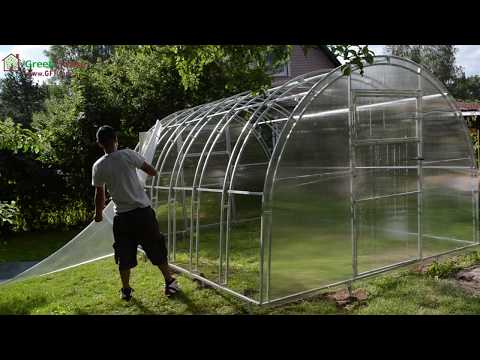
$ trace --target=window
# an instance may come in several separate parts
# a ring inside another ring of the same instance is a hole
[[[289,61],[284,64],[268,72],[273,76],[271,77],[288,77],[289,75],[289,64],[290,62]],[[267,62],[270,66],[272,64],[272,60],[271,56],[268,56],[267,61]]]

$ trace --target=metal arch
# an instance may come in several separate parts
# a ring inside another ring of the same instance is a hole
[[[165,155],[167,155],[171,145],[168,145],[177,134],[177,133],[183,124],[187,122],[190,118],[200,112],[203,107],[199,106],[192,109],[188,109],[185,113],[181,114],[184,117],[177,117],[174,125],[180,125],[171,128],[171,133],[158,158],[155,167],[158,171],[157,180],[157,187],[162,173],[164,160],[165,160]],[[162,164],[159,170],[160,161]],[[168,129],[171,127],[166,127]]]
[[[340,68],[335,68],[311,86],[310,90],[305,94],[292,111],[284,126],[281,131],[276,147],[275,147],[267,169],[262,200],[262,207],[263,211],[262,218],[262,222],[267,222],[264,218],[267,213],[270,219],[269,224],[271,228],[271,215],[272,213],[271,207],[273,192],[273,179],[275,179],[279,164],[284,150],[292,131],[296,124],[308,108],[311,102],[332,83],[343,76],[341,73],[335,77],[338,73]],[[268,253],[271,253],[271,229],[264,226],[261,235],[263,244],[269,246]],[[271,257],[269,257],[266,277],[267,282],[266,287],[266,301],[269,302],[270,273]],[[310,95],[315,92],[320,86],[320,89],[310,99]],[[300,108],[300,115],[294,116]],[[309,99],[305,105],[304,103]],[[286,129],[290,126],[289,130]]]
[[[294,88],[293,85],[301,84],[311,78],[319,77],[323,78],[324,74],[316,75],[318,72],[312,72],[296,78],[292,79],[289,81],[271,91],[265,99],[262,105],[258,108],[254,112],[243,128],[232,150],[232,154],[227,165],[226,172],[222,189],[221,217],[220,222],[221,230],[220,235],[222,240],[224,235],[223,227],[225,214],[224,216],[225,196],[228,182],[230,189],[233,178],[232,173],[234,169],[232,166],[234,159],[240,157],[242,152],[238,150],[243,147],[249,137],[253,127],[250,120],[257,118],[254,123],[257,123],[263,114],[268,111],[268,101],[275,98],[278,94],[283,94]],[[261,249],[260,260],[260,283],[261,281],[260,290],[260,299],[263,299],[263,251]],[[262,228],[265,226],[262,218]],[[261,246],[263,250],[263,244],[261,239]],[[263,107],[263,113],[261,111]]]
[[[191,219],[190,234],[191,241],[193,241],[194,218],[196,221],[196,245],[196,269],[198,266],[198,249],[199,245],[198,242],[199,226],[198,228],[199,220],[199,200],[195,200],[195,197],[198,196],[198,185],[200,185],[203,178],[203,174],[205,167],[205,165],[208,161],[209,155],[205,156],[208,146],[207,146],[213,137],[216,130],[224,118],[222,118],[217,124],[215,128],[212,132],[207,140],[206,145],[202,150],[195,172],[192,187]],[[200,168],[202,168],[202,175],[199,177]],[[256,99],[258,97],[253,97],[250,102]],[[210,147],[213,148],[214,144]],[[210,151],[207,153],[210,154]],[[234,116],[236,116],[236,112]]]
[[[154,165],[155,169],[157,169],[158,173],[156,177],[156,181],[154,186],[158,186],[161,176],[161,169],[159,172],[159,164],[164,158],[164,154],[167,150],[169,145],[168,145],[171,140],[175,135],[178,129],[179,128],[171,128],[167,127],[163,138],[161,139],[168,137],[159,155],[155,164]],[[199,110],[191,110],[189,109],[178,116],[174,119],[175,123],[182,123],[185,121],[193,114]],[[157,148],[160,143],[157,144]]]
[[[243,93],[231,99],[227,99],[212,107],[204,114],[201,117],[187,136],[178,152],[170,177],[169,194],[168,201],[170,205],[176,201],[176,193],[172,188],[177,186],[180,174],[183,170],[183,164],[189,150],[202,130],[214,117],[208,118],[208,116],[220,107],[223,109],[228,108],[228,106],[233,106],[237,105],[239,101],[248,96]],[[172,212],[168,211],[169,226],[172,222],[173,228],[171,232],[173,237],[172,250],[173,258],[175,258],[176,234],[176,208]],[[175,177],[175,183],[173,182]],[[170,237],[170,230],[169,235]]]
[[[186,124],[191,122],[196,121],[196,123],[193,127],[193,129],[188,129],[188,126],[179,126],[175,128],[173,133],[169,140],[170,144],[167,149],[163,157],[162,163],[160,167],[159,175],[162,175],[165,164],[171,153],[172,148],[175,146],[177,147],[177,152],[180,152],[181,146],[179,146],[178,141],[182,141],[181,138],[183,133],[187,130],[187,138],[195,129],[203,118],[203,115],[207,114],[211,109],[215,108],[217,104],[213,105],[209,104],[200,108],[188,116],[184,120],[180,125]],[[169,192],[167,205],[168,223],[168,244],[170,250],[171,239],[172,241],[171,217],[170,213],[171,209],[171,187],[169,187]],[[173,176],[173,172],[176,164],[175,161],[172,165],[172,170],[168,178],[171,180]]]
[[[282,129],[278,140],[267,168],[262,200],[262,223],[268,222],[267,226],[262,227],[261,238],[261,243],[263,244],[262,253],[265,251],[265,247],[268,246],[268,253],[271,253],[271,229],[268,224],[271,228],[271,217],[272,211],[271,207],[273,192],[273,179],[275,178],[282,154],[288,139],[296,123],[301,116],[294,122],[291,121],[299,108],[302,109],[301,115],[306,111],[310,102],[305,105],[304,103],[319,86],[322,86],[319,93],[330,85],[333,81],[329,81],[331,77],[338,73],[339,68],[336,68],[312,85],[309,91],[305,94],[292,111],[286,123]],[[269,286],[271,258],[269,255],[266,274],[266,302],[269,302]],[[264,218],[268,215],[270,221],[268,221]],[[260,301],[263,302],[263,297]],[[264,279],[262,277],[262,284]],[[290,126],[289,130],[286,129]]]
[[[264,284],[265,249],[265,243],[261,234],[260,243],[260,278],[261,276],[260,285],[260,298],[263,302]],[[251,130],[245,137],[236,158],[229,180],[229,190],[233,189],[232,188],[235,177],[236,170],[244,148],[250,138]],[[227,208],[227,219],[226,248],[228,249],[229,245],[230,217],[228,210],[230,203],[230,194],[227,199],[228,203]],[[264,117],[272,107],[266,107],[263,111],[257,118],[253,127],[258,123],[260,123]],[[261,228],[261,233],[266,229],[270,232],[271,224],[266,224],[262,215]],[[292,90],[296,90],[296,87],[284,87],[287,89],[278,96],[282,96]],[[262,213],[266,211],[263,205],[263,195],[262,197]],[[277,101],[278,97],[270,101],[274,103]],[[324,78],[324,73],[322,76],[318,77],[320,80]],[[294,95],[303,98],[299,93]],[[298,78],[291,82],[297,83]],[[279,141],[277,137],[275,148]],[[303,86],[306,82],[301,82]],[[307,83],[312,80],[306,80]],[[228,271],[228,263],[227,265],[227,273]],[[268,284],[267,286],[267,294],[268,292]],[[265,103],[270,102],[266,100]],[[269,161],[271,163],[271,156]],[[315,85],[313,84],[309,86]]]
[[[171,123],[177,119],[180,114],[184,113],[184,111],[178,111],[168,116],[156,121],[159,121],[162,128],[167,126]],[[154,156],[152,159],[152,163],[158,146],[161,142],[167,135],[169,131],[165,131],[165,132],[158,137],[157,135],[156,142]],[[150,197],[152,200],[153,196],[153,188],[154,190],[153,184],[155,180],[153,177],[152,181],[152,185],[150,188]],[[153,132],[154,127],[150,128]]]
[[[216,119],[218,120],[206,141],[202,150],[195,174],[193,183],[194,185],[198,174],[197,173],[204,154],[207,148],[212,148],[212,144],[210,144],[211,139],[215,136],[216,133],[221,134],[221,131],[217,131],[218,128],[223,121],[229,116],[231,112],[236,110],[236,106],[240,106],[240,107],[244,106],[243,100],[249,100],[245,103],[248,105],[252,100],[251,96],[252,95],[248,94],[241,98],[237,103],[233,104],[231,108],[225,113],[221,119]],[[209,156],[211,155],[209,151],[203,164],[204,163],[208,162]],[[199,179],[199,183],[200,185],[203,176],[203,170]],[[213,145],[214,147],[215,143],[214,141]],[[183,159],[182,160],[182,166],[183,164]]]
[[[162,175],[163,169],[164,166],[172,148],[181,134],[188,128],[179,126],[173,129],[171,134],[166,143],[158,159],[157,163],[155,167],[158,173],[157,184],[158,184]],[[194,117],[203,110],[211,104],[206,105],[197,107],[196,110],[193,110],[187,113],[183,119],[176,123],[183,124],[193,117]],[[171,239],[170,234],[170,222],[168,222],[168,248],[170,248],[170,243]],[[167,201],[167,209],[169,212],[170,205]],[[161,160],[162,161],[160,167],[158,166]]]
[[[194,209],[196,201],[197,191],[197,187],[196,185],[198,176],[198,172],[204,160],[205,156],[206,149],[210,146],[210,141],[218,131],[217,130],[222,122],[234,108],[239,106],[241,107],[245,104],[242,102],[252,96],[248,93],[243,96],[238,98],[237,102],[233,104],[229,104],[230,108],[221,119],[216,119],[212,116],[205,122],[204,127],[212,119],[216,120],[216,123],[203,147],[198,160],[197,163],[193,181],[192,182],[192,197],[191,206],[190,229],[190,259],[189,263],[190,267],[192,266],[193,246],[193,224],[194,220],[198,221],[198,213],[196,220],[195,217],[195,213]],[[202,129],[199,129],[195,137],[190,144],[181,161],[180,167],[183,167],[183,164],[191,145],[194,143],[198,135]],[[176,185],[179,179],[177,174]],[[223,114],[226,111],[222,111]],[[198,244],[197,247],[198,250]]]
[[[411,60],[392,55],[375,56],[374,59],[378,59],[385,58],[386,62],[376,63],[364,65],[364,68],[375,66],[390,66],[402,68],[415,73],[415,68],[420,69],[420,75],[428,81],[438,90],[442,97],[448,104],[456,114],[457,118],[462,118],[458,115],[460,112],[456,106],[454,101],[450,94],[443,84],[437,79],[433,75],[428,68]],[[472,163],[475,165],[471,168],[478,169],[478,167],[474,159],[475,159],[473,146],[469,138],[468,128],[463,120],[461,122],[464,134],[471,152]],[[398,63],[391,63],[390,59],[398,60]],[[352,72],[358,69],[358,66],[353,66]],[[404,63],[411,65],[413,68],[401,64]]]
[[[198,179],[198,184],[201,186],[208,164],[210,159],[211,153],[218,140],[223,132],[230,123],[234,121],[240,121],[244,122],[245,120],[238,117],[238,113],[243,110],[241,106],[240,108],[233,108],[218,122],[218,126],[221,124],[221,130],[217,132],[216,136],[212,142],[209,146],[208,152],[203,163],[202,170]],[[197,201],[195,212],[197,219],[195,230],[196,238],[196,263],[198,267],[199,232],[199,221],[200,197]],[[219,283],[223,282],[222,281],[222,271],[221,271],[223,260],[223,244],[220,238],[219,243]],[[263,96],[258,95],[258,96],[251,97],[247,103],[247,105],[253,104],[259,99]],[[255,105],[260,106],[264,103],[260,102]],[[229,157],[232,157],[232,152],[230,152]],[[222,214],[223,209],[221,203],[221,212]],[[223,124],[222,123],[224,119],[227,119]],[[220,220],[220,227],[222,226]],[[203,149],[206,150],[207,146]],[[221,219],[221,213],[219,218]],[[232,114],[230,113],[235,112]]]

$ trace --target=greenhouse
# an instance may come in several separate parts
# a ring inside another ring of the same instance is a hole
[[[147,132],[141,134],[138,150],[157,168],[158,176],[146,179],[145,187],[156,211],[161,230],[167,235],[170,260],[175,268],[204,283],[256,304],[275,304],[306,297],[326,288],[343,284],[404,265],[478,245],[478,201],[477,166],[469,134],[463,119],[442,84],[417,63],[391,56],[381,56],[365,66],[363,76],[357,68],[349,76],[343,75],[341,68],[307,74],[260,94],[245,93],[175,113],[159,121]],[[111,232],[112,205],[106,208],[107,222],[92,224],[58,252],[21,276],[57,271],[111,255],[113,238]]]

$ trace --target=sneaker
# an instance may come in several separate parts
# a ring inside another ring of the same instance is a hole
[[[181,290],[179,285],[176,279],[174,278],[173,278],[168,282],[166,283],[165,288],[165,295],[168,297],[177,293]]]
[[[124,300],[129,301],[132,297],[132,295],[131,294],[135,291],[131,288],[127,288],[127,289],[122,288],[120,291],[121,295],[121,299]]]

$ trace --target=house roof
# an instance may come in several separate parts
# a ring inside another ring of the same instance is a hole
[[[330,51],[326,45],[317,45],[319,49],[323,51],[329,59],[331,61],[332,61],[335,66],[336,67],[341,66],[341,64],[340,62],[334,54]]]
[[[472,102],[470,102],[456,101],[456,105],[459,110],[464,111],[471,111],[480,110],[480,103]]]

